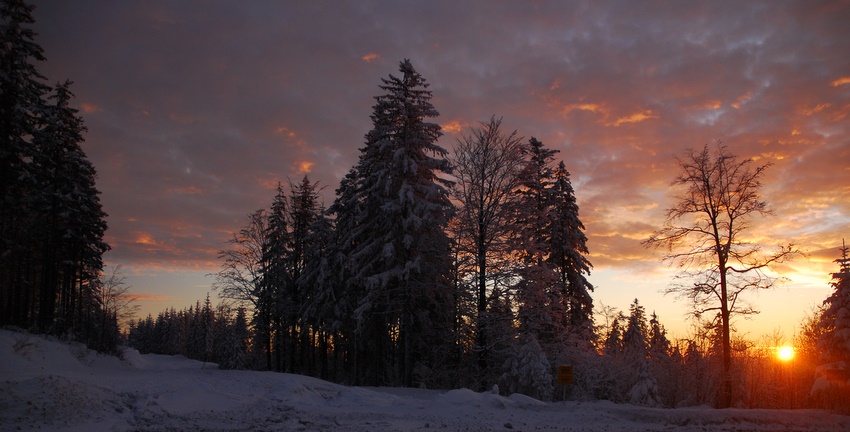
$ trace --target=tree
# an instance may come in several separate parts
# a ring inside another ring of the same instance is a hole
[[[521,332],[533,334],[550,359],[557,361],[568,329],[568,302],[566,298],[567,286],[559,280],[558,273],[550,262],[554,250],[561,247],[552,243],[554,239],[563,235],[553,232],[557,223],[554,219],[553,160],[558,151],[545,148],[542,142],[532,136],[524,150],[527,162],[520,176],[521,183],[518,192],[517,216],[515,234],[512,239],[516,244],[514,248],[519,256],[517,275],[519,279],[515,285],[518,310],[518,318]]]
[[[289,332],[297,332],[294,322],[297,309],[295,302],[297,291],[288,266],[290,237],[289,214],[287,198],[279,181],[267,219],[267,224],[263,239],[262,276],[261,301],[269,328],[269,336],[274,336],[272,343],[275,354],[275,369],[291,371],[293,361],[288,362],[288,368],[283,368],[283,345],[288,343],[287,351],[291,360],[294,360],[296,335]]]
[[[30,162],[35,149],[30,140],[38,131],[40,124],[39,116],[46,107],[45,97],[50,89],[44,82],[44,78],[38,71],[34,62],[45,60],[42,48],[34,41],[36,34],[29,26],[34,23],[32,12],[34,7],[19,0],[5,0],[0,3],[0,168],[0,259],[0,324],[11,324],[29,329],[33,324],[32,311],[38,310],[31,305],[38,297],[32,288],[35,284],[27,270],[33,266],[29,261],[34,253],[30,239],[32,235],[34,213],[29,199],[35,186],[33,182]]]
[[[674,204],[667,212],[664,226],[643,243],[650,247],[665,247],[667,251],[663,260],[677,263],[682,270],[679,280],[684,282],[672,286],[667,291],[691,300],[694,315],[698,317],[708,312],[717,312],[721,331],[723,382],[720,406],[727,407],[733,403],[731,368],[731,320],[734,315],[753,314],[755,310],[739,301],[739,296],[747,291],[771,288],[776,280],[765,273],[766,269],[789,258],[797,252],[793,245],[781,246],[776,252],[766,253],[759,245],[748,242],[746,234],[751,230],[754,217],[772,214],[767,203],[761,197],[762,178],[770,164],[752,167],[752,159],[741,160],[719,143],[713,152],[707,144],[700,152],[690,148],[676,161],[681,172],[672,182],[681,192],[674,197]]]
[[[355,309],[358,337],[369,348],[362,353],[370,358],[372,382],[378,384],[393,344],[391,333],[397,330],[400,355],[395,358],[395,367],[403,384],[411,386],[413,366],[424,353],[431,352],[440,339],[431,332],[447,330],[449,323],[443,323],[449,290],[450,250],[445,228],[454,210],[447,190],[452,182],[440,177],[451,173],[446,151],[436,143],[441,133],[440,126],[428,120],[439,115],[430,102],[432,95],[427,83],[407,59],[399,65],[400,77],[389,75],[380,87],[385,93],[377,97],[372,116],[373,128],[368,133],[357,164],[341,186],[342,192],[332,208],[341,220],[337,227],[348,230],[340,239],[346,252],[347,268],[352,276],[348,281],[356,291],[362,292]]]
[[[85,126],[77,111],[69,106],[72,96],[69,80],[54,87],[47,86],[32,62],[45,60],[42,49],[34,40],[36,34],[27,26],[33,23],[32,6],[17,0],[0,1],[0,324],[11,324],[55,334],[71,334],[99,351],[115,351],[119,331],[114,317],[98,301],[98,278],[103,267],[102,256],[110,247],[103,239],[106,228],[105,217],[95,185],[96,171],[80,147]]]
[[[650,317],[649,325],[648,348],[649,356],[656,359],[668,357],[670,353],[671,345],[669,340],[666,335],[666,329],[659,321],[657,314],[653,312]]]
[[[823,303],[824,308],[820,316],[818,347],[821,351],[821,363],[820,372],[822,376],[833,374],[846,384],[850,385],[850,258],[846,244],[842,242],[841,257],[835,261],[839,266],[839,271],[831,275],[833,279],[831,283],[834,290],[831,294]]]
[[[269,243],[266,238],[268,230],[268,215],[266,210],[260,209],[250,214],[248,223],[228,241],[230,248],[219,251],[219,259],[223,260],[222,269],[213,275],[215,279],[213,289],[218,291],[220,297],[235,300],[238,306],[253,305],[254,313],[252,321],[255,331],[260,337],[260,346],[264,347],[267,369],[272,370],[272,343],[275,296],[265,279],[267,264],[265,260],[268,256],[266,249]]]
[[[640,305],[637,297],[630,306],[630,312],[627,323],[627,326],[622,338],[624,352],[629,359],[647,358],[648,350],[648,334],[649,334],[644,307]]]
[[[542,400],[551,400],[554,389],[550,363],[533,334],[525,334],[520,337],[520,347],[514,350],[513,355],[508,358],[503,366],[504,372],[501,378],[502,388],[507,394],[520,393]]]
[[[102,273],[98,285],[99,290],[98,297],[101,307],[106,314],[115,315],[119,321],[119,323],[128,324],[133,320],[140,307],[136,302],[136,297],[130,294],[131,286],[127,285],[126,281],[126,277],[122,274],[120,265],[110,267],[108,272]]]
[[[505,259],[510,252],[510,236],[514,229],[517,201],[516,189],[521,185],[522,180],[520,175],[525,167],[522,142],[515,131],[505,134],[501,129],[501,120],[494,117],[458,140],[453,160],[457,182],[454,194],[460,205],[458,212],[460,238],[457,246],[474,257],[477,312],[475,319],[478,366],[482,373],[488,369],[488,353],[491,348],[487,339],[488,307],[489,300],[488,289],[494,279],[494,268],[498,268],[498,261]]]
[[[575,337],[586,342],[594,339],[593,330],[593,305],[590,293],[594,289],[585,276],[590,274],[591,264],[587,258],[589,251],[586,244],[587,238],[584,232],[585,227],[579,218],[579,210],[576,197],[570,181],[570,175],[562,160],[555,170],[551,194],[552,206],[551,251],[548,261],[557,271],[561,284],[566,290],[563,296],[568,314],[568,331]]]
[[[300,361],[299,368],[303,373],[310,363],[306,357],[313,344],[309,341],[310,333],[303,314],[310,299],[314,294],[315,288],[310,282],[307,271],[308,263],[314,248],[313,242],[321,239],[314,236],[322,216],[319,206],[319,184],[311,182],[306,174],[299,183],[295,184],[290,183],[289,210],[288,214],[290,230],[286,247],[287,253],[286,260],[288,272],[288,280],[291,281],[292,287],[287,297],[289,309],[284,309],[287,314],[287,322],[290,327],[291,342],[290,363],[291,367],[295,367],[295,344],[300,347]]]

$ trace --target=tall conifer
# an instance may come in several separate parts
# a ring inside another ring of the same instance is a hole
[[[381,375],[388,362],[392,343],[391,332],[398,330],[397,348],[401,354],[395,358],[394,366],[400,384],[413,384],[412,369],[420,354],[431,351],[436,340],[433,331],[447,327],[440,306],[448,296],[448,281],[450,270],[449,242],[444,229],[453,210],[447,188],[450,182],[440,176],[451,173],[446,151],[436,143],[441,134],[440,126],[428,120],[439,115],[430,102],[432,95],[427,83],[406,59],[399,66],[400,77],[389,75],[380,87],[385,93],[377,97],[372,116],[373,129],[369,131],[356,168],[349,200],[355,202],[339,203],[334,208],[352,208],[354,224],[341,240],[350,250],[347,255],[353,275],[352,283],[364,287],[355,312],[361,346],[370,350],[369,371],[373,383],[386,383]]]

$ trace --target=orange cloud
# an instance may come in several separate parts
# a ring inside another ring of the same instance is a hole
[[[297,169],[300,175],[301,174],[306,174],[311,172],[312,168],[314,165],[314,163],[309,161],[300,161],[295,165],[297,165]]]
[[[368,63],[378,59],[380,58],[380,55],[376,53],[370,53],[361,57],[361,61],[362,60]]]
[[[832,86],[835,87],[842,86],[840,85],[850,84],[850,76],[846,76],[835,80],[832,82]]]
[[[463,126],[460,121],[457,120],[453,120],[441,125],[442,130],[449,133],[457,133],[461,131],[463,127]]]
[[[645,111],[632,114],[628,116],[622,117],[606,125],[612,125],[616,127],[624,124],[633,123],[638,123],[650,119],[655,119],[660,118],[650,110],[645,110]]]
[[[588,111],[589,112],[607,114],[608,110],[598,104],[590,103],[583,103],[579,104],[572,104],[565,107],[565,113],[570,112],[574,110]]]
[[[821,103],[823,104],[819,104],[812,108],[805,108],[802,112],[805,116],[810,116],[814,114],[819,113],[831,107],[831,103]]]
[[[257,178],[258,183],[266,190],[276,190],[277,186],[280,181],[275,175],[270,174],[265,178]]]
[[[147,233],[142,232],[138,232],[134,241],[135,243],[150,246],[155,246],[159,243],[153,238],[153,236]]]
[[[712,100],[707,102],[703,108],[706,109],[714,109],[712,110],[720,109],[722,105],[720,101],[718,100]]]
[[[97,112],[102,111],[100,107],[94,104],[88,103],[82,103],[81,105],[81,109],[83,112],[88,114]]]
[[[277,136],[283,134],[287,136],[292,138],[296,137],[296,133],[286,127],[277,127],[274,132]]]
[[[752,91],[748,91],[742,95],[737,98],[735,102],[730,105],[735,109],[739,109],[741,105],[742,105],[747,102],[752,98]]]

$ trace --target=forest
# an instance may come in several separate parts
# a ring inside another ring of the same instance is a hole
[[[115,311],[108,306],[114,303],[110,288],[102,283],[103,254],[111,248],[104,240],[107,224],[96,184],[97,172],[81,147],[86,128],[77,110],[72,107],[73,95],[70,80],[48,85],[34,62],[45,60],[42,48],[34,41],[34,32],[27,26],[33,23],[32,7],[20,1],[2,1],[0,5],[0,175],[0,299],[0,325],[18,327],[54,335],[71,335],[101,351],[116,352],[120,337]]]
[[[832,295],[799,326],[793,361],[777,361],[778,335],[751,342],[734,336],[733,318],[755,312],[737,307],[737,295],[774,284],[764,270],[798,253],[791,244],[767,255],[742,240],[750,217],[767,211],[760,193],[765,166],[736,156],[721,144],[688,150],[677,162],[681,172],[672,180],[680,193],[664,224],[645,244],[669,251],[664,258],[687,269],[677,290],[694,302],[694,332],[685,339],[669,340],[660,318],[635,299],[626,313],[594,314],[590,253],[568,167],[570,157],[534,138],[522,138],[495,115],[460,135],[451,152],[439,144],[442,133],[429,85],[408,59],[399,63],[398,73],[382,79],[356,165],[341,179],[330,207],[324,208],[320,197],[323,186],[305,177],[279,185],[267,208],[253,211],[219,254],[221,269],[213,275],[217,306],[208,298],[182,310],[171,309],[130,322],[126,336],[119,333],[119,317],[126,312],[120,280],[104,272],[106,219],[95,184],[97,172],[80,147],[86,127],[73,105],[70,80],[48,86],[33,62],[46,60],[30,29],[32,7],[20,1],[2,1],[2,71],[0,75],[0,191],[0,324],[76,339],[102,351],[116,353],[123,342],[143,353],[178,354],[219,365],[223,369],[256,369],[309,375],[349,385],[461,388],[525,394],[543,400],[601,400],[664,407],[707,405],[719,407],[848,409],[850,398],[847,373],[850,356],[850,260],[846,246],[837,251]],[[559,366],[571,366],[569,379],[558,376]]]

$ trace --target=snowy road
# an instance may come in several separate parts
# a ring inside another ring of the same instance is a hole
[[[678,409],[653,409],[602,402],[575,402],[543,403],[521,395],[506,397],[463,389],[446,392],[415,389],[378,389],[346,387],[303,376],[265,372],[221,371],[182,357],[143,355],[128,350],[125,361],[95,354],[79,345],[71,345],[0,329],[0,431],[62,430],[73,431],[344,431],[622,431],[850,431],[850,418],[815,410],[718,410],[702,407]]]

